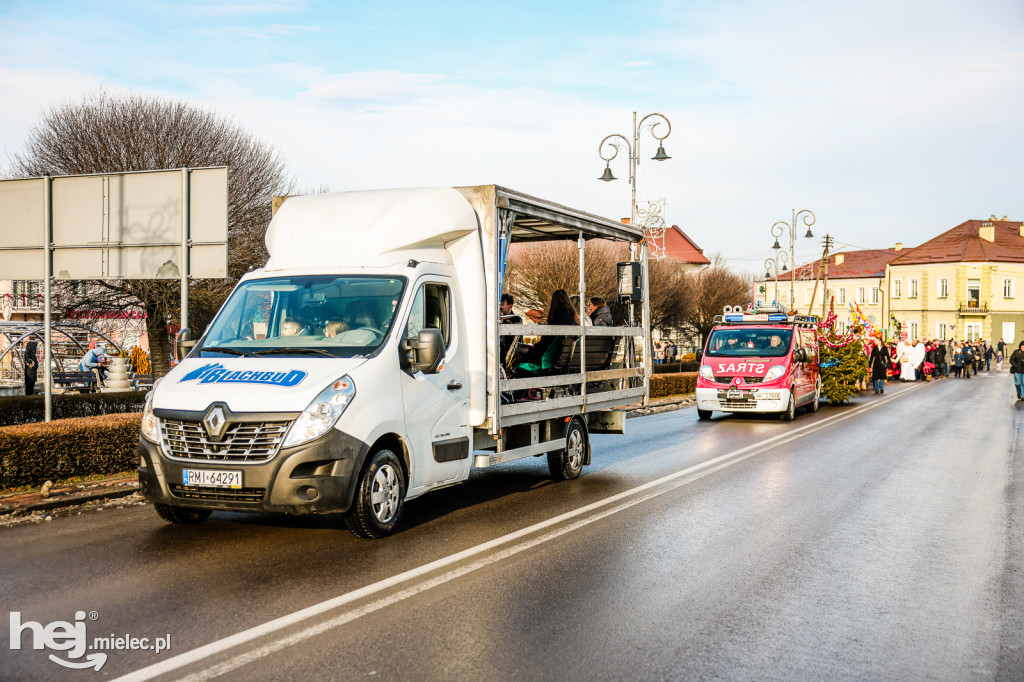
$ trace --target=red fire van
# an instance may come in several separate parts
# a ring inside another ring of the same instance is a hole
[[[713,411],[775,413],[786,421],[794,420],[797,406],[808,406],[811,412],[818,411],[821,388],[816,317],[788,313],[777,308],[760,307],[751,312],[744,312],[739,306],[726,307],[724,315],[715,318],[716,325],[708,336],[703,353],[696,388],[698,415],[701,420],[710,419]]]

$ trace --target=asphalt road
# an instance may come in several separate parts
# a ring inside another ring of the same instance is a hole
[[[720,415],[700,423],[693,408],[628,420],[626,436],[594,436],[594,462],[576,482],[551,483],[542,458],[479,471],[464,485],[430,494],[408,505],[400,533],[383,541],[357,541],[336,519],[216,514],[199,527],[166,526],[147,505],[0,529],[0,679],[230,679],[234,680],[461,679],[860,679],[905,680],[1024,679],[1024,467],[1020,458],[1024,403],[1014,404],[1009,374],[970,379],[890,386],[882,397],[868,394],[851,405],[798,416],[795,422]],[[46,656],[83,661],[74,651],[33,650],[31,630],[19,633],[19,650],[11,650],[10,611],[23,622],[80,621],[88,637],[171,638],[169,651],[109,651],[100,672],[65,670]]]

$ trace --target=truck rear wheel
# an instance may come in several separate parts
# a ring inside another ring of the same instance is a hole
[[[588,445],[587,431],[577,418],[570,421],[566,433],[566,445],[564,449],[548,453],[548,464],[551,475],[554,480],[569,480],[577,478],[581,473]]]
[[[202,509],[192,509],[157,503],[155,502],[154,507],[158,515],[167,522],[177,525],[187,525],[200,523],[210,516],[212,510]]]
[[[351,509],[345,514],[344,518],[347,528],[357,537],[374,539],[389,536],[394,530],[400,517],[405,493],[405,483],[402,467],[396,455],[388,449],[381,449],[372,455],[362,471]]]

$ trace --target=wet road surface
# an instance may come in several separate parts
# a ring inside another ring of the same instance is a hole
[[[381,541],[357,541],[336,517],[298,518],[217,513],[201,526],[168,527],[146,506],[111,510],[0,530],[0,679],[284,679],[1024,679],[1024,497],[1020,448],[1024,403],[1013,404],[1010,376],[981,374],[973,379],[890,385],[883,396],[863,395],[852,405],[799,415],[794,423],[717,413],[711,422],[698,422],[694,408],[628,420],[626,436],[593,436],[593,463],[578,481],[551,483],[543,457],[479,471],[468,483],[409,502],[399,534]],[[31,650],[31,634],[21,633],[22,649],[10,650],[8,612],[18,611],[22,622],[72,621],[80,609],[88,636],[170,637],[170,651],[110,651],[100,672],[65,670],[46,657],[52,650]]]

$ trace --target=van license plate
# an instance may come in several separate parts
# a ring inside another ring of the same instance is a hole
[[[729,389],[726,394],[727,399],[732,400],[739,400],[743,399],[744,394],[741,390],[735,389]]]
[[[242,488],[242,471],[214,470],[197,470],[185,469],[183,472],[183,484],[187,486],[198,486],[224,488]]]

